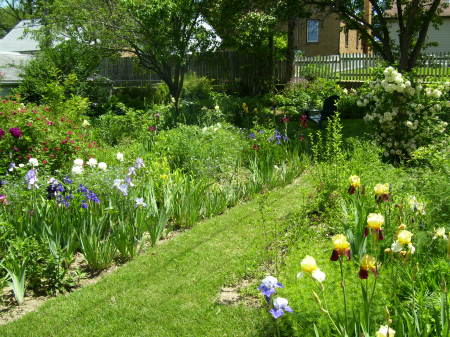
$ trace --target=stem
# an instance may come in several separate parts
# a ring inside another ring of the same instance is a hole
[[[279,325],[277,320],[275,320],[276,332],[276,336],[279,337],[281,336],[280,333]]]
[[[343,272],[343,267],[342,256],[340,256],[339,259],[340,268],[341,280],[341,285],[343,293],[344,304],[345,322],[345,333],[347,333],[348,322],[347,317],[347,302],[346,291],[345,280]]]
[[[367,278],[365,284],[365,294],[366,298],[365,299],[366,307],[365,312],[366,310],[366,328],[368,332],[369,330],[369,318],[370,312],[368,300],[367,295],[368,297],[368,284],[369,278]]]
[[[325,305],[325,310],[321,310],[324,311],[326,313],[332,324],[336,330],[341,336],[342,334],[340,330],[337,326],[335,322],[331,316],[329,312],[327,303],[324,291],[324,287],[321,285],[320,287],[322,295],[323,300]]]

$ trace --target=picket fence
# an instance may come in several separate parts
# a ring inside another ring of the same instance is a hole
[[[382,58],[376,55],[354,54],[343,54],[339,55],[320,56],[304,57],[299,57],[296,59],[294,73],[294,81],[306,77],[318,77],[342,81],[360,82],[372,79],[374,75],[374,69],[378,66],[383,64]],[[429,78],[432,77],[450,77],[450,51],[449,53],[427,54],[423,54],[418,63],[415,70],[416,76]]]

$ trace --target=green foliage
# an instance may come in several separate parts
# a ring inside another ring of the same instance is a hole
[[[238,166],[241,159],[241,152],[247,143],[242,135],[233,127],[229,125],[216,124],[209,127],[188,126],[180,125],[178,128],[162,132],[157,135],[156,142],[152,150],[167,157],[172,169],[180,169],[196,177],[214,177],[232,171]]]
[[[88,147],[86,136],[87,130],[80,126],[82,118],[82,113],[86,111],[86,101],[79,97],[75,96],[54,109],[44,106],[25,105],[19,101],[3,100],[1,103],[3,111],[0,115],[0,121],[2,125],[2,135],[0,135],[0,151],[2,155],[0,159],[0,174],[5,173],[12,161],[18,168],[19,164],[27,165],[29,158],[36,158],[40,165],[51,171],[61,168],[77,153],[83,153]],[[10,128],[18,128],[17,133],[11,133]]]
[[[98,100],[95,94],[97,86],[102,85],[101,81],[92,80],[100,62],[100,55],[90,46],[83,46],[71,40],[67,40],[57,45],[56,47],[46,48],[25,66],[21,74],[22,80],[15,92],[21,95],[25,101],[30,102],[56,105],[74,95],[87,97],[91,96],[94,100]]]

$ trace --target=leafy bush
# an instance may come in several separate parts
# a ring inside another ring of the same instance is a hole
[[[25,101],[37,103],[57,103],[69,98],[72,94],[86,97],[90,96],[95,92],[96,82],[88,79],[93,78],[101,59],[101,57],[94,47],[85,45],[79,45],[76,41],[68,40],[60,43],[55,47],[45,49],[25,66],[21,75],[22,80],[15,92],[23,96]]]

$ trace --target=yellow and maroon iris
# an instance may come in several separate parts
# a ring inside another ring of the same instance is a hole
[[[366,254],[367,255],[364,255],[361,261],[359,274],[359,278],[362,279],[367,279],[369,275],[369,271],[373,272],[375,277],[376,277],[378,273],[377,270],[377,262],[375,258],[371,256]]]
[[[382,240],[384,239],[383,232],[383,227],[385,220],[383,215],[376,213],[371,213],[368,215],[367,222],[367,226],[364,234],[365,234],[366,237],[369,233],[369,230],[373,231],[377,236],[378,240]]]
[[[350,244],[347,239],[345,235],[341,234],[336,235],[332,237],[333,246],[333,250],[332,255],[330,259],[332,261],[336,261],[338,260],[340,256],[347,256],[348,259],[350,259]]]

